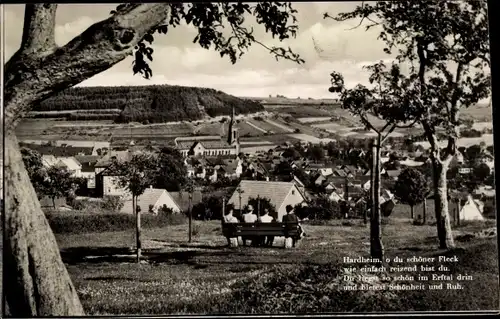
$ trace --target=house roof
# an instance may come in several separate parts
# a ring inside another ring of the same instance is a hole
[[[147,188],[142,195],[139,196],[137,200],[137,204],[140,208],[142,213],[147,213],[149,210],[149,206],[151,205],[155,205],[158,201],[160,197],[163,193],[167,193],[170,196],[167,191],[165,189]],[[131,213],[131,211],[128,210],[133,209],[131,205],[124,205],[122,211]]]
[[[113,156],[114,157],[116,157],[116,160],[121,161],[129,161],[132,157],[133,153],[128,151],[114,151],[107,154],[98,161],[95,165],[95,167],[107,167],[111,164]]]
[[[77,161],[83,165],[83,164],[90,163],[97,163],[102,157],[103,156],[93,155],[78,155],[74,156]]]
[[[177,142],[176,143],[176,147],[179,149],[184,150],[188,149],[189,150],[194,145],[195,141],[179,141]]]
[[[172,197],[179,207],[181,211],[185,212],[189,210],[189,196],[187,192],[169,192],[170,196]],[[202,202],[203,201],[203,197],[201,192],[199,191],[194,191],[193,193],[192,202],[192,206]]]
[[[347,176],[347,172],[345,170],[339,169],[335,169],[333,172],[334,174],[338,176],[343,177]]]
[[[82,147],[75,147],[69,146],[65,147],[61,146],[52,146],[46,145],[32,144],[20,143],[20,145],[28,148],[32,150],[36,151],[42,155],[52,155],[56,157],[66,157],[80,155],[80,154],[91,155],[94,148]]]
[[[101,156],[87,155],[83,155],[85,156],[75,156],[76,160],[81,163],[81,168],[82,172],[86,172],[91,173],[95,172],[95,164],[100,160]]]
[[[197,141],[193,146],[194,148],[197,144],[201,144],[205,149],[230,149],[235,147],[227,143],[228,142],[222,139],[218,139],[220,140],[203,140]]]
[[[399,176],[401,172],[401,170],[386,170],[386,174],[391,177],[394,177],[395,178]]]
[[[70,170],[78,170],[82,168],[82,165],[73,157],[60,157],[62,158],[58,158],[58,163],[62,163],[64,165]]]
[[[42,162],[46,165],[50,167],[51,166],[55,165],[58,161],[58,159],[53,155],[42,155]]]
[[[357,172],[357,168],[355,166],[351,165],[344,165],[343,168],[346,173],[347,173],[351,172],[349,173],[355,174]]]
[[[298,190],[293,182],[260,181],[248,180],[242,180],[228,202],[228,204],[232,204],[239,208],[239,194],[237,190],[240,189],[244,192],[241,195],[241,203],[242,207],[247,205],[249,198],[268,198],[278,211],[293,187]],[[302,193],[301,197],[305,197]]]
[[[100,141],[78,140],[54,140],[50,142],[55,146],[63,146],[81,148],[79,147],[86,148],[110,148],[110,142],[106,141]],[[23,140],[22,143],[32,144],[36,144],[41,145],[49,142],[45,140]]]

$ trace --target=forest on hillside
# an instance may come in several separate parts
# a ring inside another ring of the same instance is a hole
[[[230,115],[234,106],[236,114],[258,112],[264,110],[263,106],[258,102],[239,98],[214,89],[206,88],[161,85],[154,85],[150,86],[86,87],[70,88],[40,103],[34,110],[39,112],[56,111],[69,120],[106,120],[113,119],[116,123],[139,122],[147,122],[151,123],[186,120],[196,120],[208,116]],[[35,117],[57,117],[57,114],[36,114]],[[114,109],[122,110],[118,113],[110,112],[96,112],[96,110],[111,110]],[[64,112],[78,110],[78,113],[66,114]]]

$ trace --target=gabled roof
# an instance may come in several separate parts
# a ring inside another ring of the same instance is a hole
[[[95,165],[95,167],[108,167],[111,163],[113,158],[115,157],[117,161],[127,161],[131,160],[133,153],[128,151],[112,151],[100,159]]]
[[[396,178],[400,175],[401,171],[402,170],[386,170],[386,175],[390,176],[391,177]]]
[[[186,192],[169,192],[170,196],[172,197],[179,207],[182,212],[187,212],[189,209],[189,194]],[[193,192],[192,201],[192,207],[197,204],[202,202],[203,201],[203,197],[201,192],[199,191],[195,191]]]
[[[343,170],[347,173],[351,173],[354,174],[356,173],[358,169],[355,166],[351,165],[344,165],[342,166]]]
[[[57,159],[59,160],[57,164],[61,163],[65,166],[70,170],[78,170],[82,168],[82,165],[73,157],[62,157]]]
[[[142,195],[141,194],[138,198],[137,204],[141,207],[141,212],[145,212],[144,213],[149,211],[149,206],[152,205],[156,204],[162,194],[166,192],[167,191],[163,189],[147,188]]]
[[[278,211],[292,189],[295,189],[300,192],[293,182],[260,181],[248,180],[242,180],[228,202],[228,204],[232,204],[236,207],[239,207],[239,194],[236,190],[240,189],[244,192],[241,193],[241,201],[242,207],[247,206],[249,198],[268,198]],[[304,197],[304,196],[301,192],[301,196]]]
[[[102,157],[103,156],[93,155],[78,155],[74,156],[77,161],[83,165],[83,164],[90,163],[97,163]]]
[[[204,148],[208,150],[215,149],[230,149],[235,147],[231,145],[226,141],[222,139],[218,139],[220,140],[203,140],[197,141],[193,144],[192,148],[196,147],[200,143]]]
[[[47,167],[54,166],[58,161],[58,159],[53,155],[42,155],[42,161]]]
[[[179,206],[169,193],[165,189],[147,188],[142,195],[141,194],[138,198],[137,204],[140,208],[142,213],[148,213],[150,205],[155,205],[163,194],[166,193],[168,197],[170,197],[175,205],[179,207]],[[123,207],[122,211],[131,213],[132,206],[130,201]]]
[[[332,172],[337,176],[343,177],[347,176],[347,172],[344,170],[340,169],[336,169]]]
[[[81,154],[90,155],[92,154],[93,148],[83,147],[75,147],[67,146],[69,147],[55,146],[44,145],[34,144],[30,144],[20,143],[20,146],[23,146],[35,151],[36,151],[42,155],[53,155],[57,157],[68,156],[73,156]]]

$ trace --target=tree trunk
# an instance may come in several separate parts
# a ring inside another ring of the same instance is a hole
[[[380,200],[380,137],[374,141],[374,144],[372,148],[373,156],[373,164],[374,170],[373,174],[374,178],[374,182],[372,186],[372,211],[370,232],[371,242],[371,257],[376,258],[382,261],[383,257],[383,246],[381,238],[381,227]]]
[[[138,197],[135,195],[132,196],[133,200],[133,206],[135,211],[136,221],[136,259],[137,263],[140,263],[142,251],[141,234],[141,211],[137,209],[137,203]]]
[[[56,209],[55,198],[56,197],[51,197],[53,206],[54,211]]]
[[[427,198],[424,198],[423,205],[423,222],[424,226],[426,224],[427,208]]]
[[[192,241],[192,204],[191,193],[189,196],[189,216],[188,233],[188,242],[191,243]]]
[[[411,205],[410,206],[411,219],[414,220],[414,207],[415,206]]]
[[[451,249],[455,247],[451,226],[448,203],[447,180],[446,174],[448,169],[447,164],[440,163],[437,159],[431,157],[433,170],[433,186],[434,190],[435,212],[439,244],[439,248],[444,249]]]
[[[110,17],[93,25],[62,47],[56,47],[54,37],[55,20],[57,4],[25,4],[23,35],[20,48],[4,66],[4,129],[6,133],[5,180],[6,192],[4,258],[5,286],[9,287],[5,295],[10,314],[14,317],[45,316],[82,316],[84,312],[70,278],[60,256],[56,240],[44,215],[37,197],[23,164],[17,141],[14,134],[17,124],[38,103],[60,91],[77,84],[111,67],[131,54],[134,48],[147,32],[167,19],[170,13],[170,3],[131,4]]]
[[[6,132],[5,145],[5,224],[4,260],[3,264],[4,272],[4,287],[8,287],[5,296],[9,311],[11,316],[16,317],[49,316],[80,316],[85,314],[65,266],[62,261],[56,240],[51,230],[38,200],[23,163],[17,140],[13,132]]]

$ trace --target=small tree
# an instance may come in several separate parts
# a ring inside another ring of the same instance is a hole
[[[491,169],[490,168],[487,164],[483,163],[479,163],[478,165],[474,166],[472,171],[473,179],[476,181],[478,185],[485,184],[485,183],[488,178],[492,173]]]
[[[168,190],[166,191],[179,191],[187,182],[187,169],[183,162],[183,158],[178,150],[168,147],[163,147],[158,154],[158,173],[154,181],[155,187]]]
[[[141,229],[140,210],[136,209],[140,206],[137,203],[138,197],[143,194],[146,189],[152,185],[158,174],[158,164],[157,157],[152,154],[144,153],[140,153],[132,156],[131,160],[127,161],[114,161],[111,165],[109,169],[112,174],[116,176],[116,179],[119,185],[131,193],[132,197],[132,201],[133,213],[136,217],[136,242],[137,262],[140,263],[141,253]]]
[[[422,203],[429,193],[429,183],[427,179],[419,170],[412,168],[407,168],[402,171],[397,180],[394,186],[394,194],[396,198],[401,202],[410,206],[411,212],[411,219],[414,219],[414,206],[418,204]]]
[[[43,182],[38,183],[40,193],[50,198],[52,202],[54,209],[56,208],[55,202],[55,198],[61,197],[65,197],[69,196],[74,193],[76,186],[75,180],[72,176],[71,172],[63,168],[53,166],[47,169],[47,172]]]
[[[46,178],[47,172],[45,167],[43,163],[41,154],[36,151],[32,150],[28,148],[22,148],[21,153],[24,165],[28,173],[29,178],[38,196],[44,196],[41,192],[42,188],[43,188],[42,184]]]

